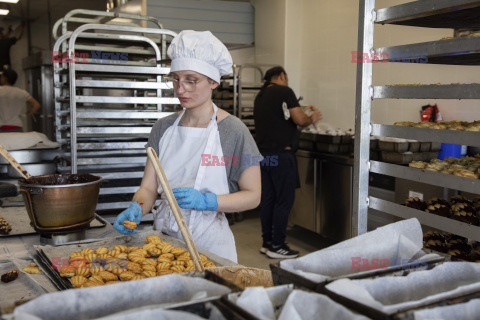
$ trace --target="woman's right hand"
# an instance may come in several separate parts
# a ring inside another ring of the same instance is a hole
[[[114,228],[119,232],[126,235],[134,234],[138,232],[136,229],[129,229],[124,227],[123,222],[127,220],[135,222],[138,226],[142,219],[142,209],[137,202],[132,202],[128,208],[120,213],[117,217],[113,225]]]

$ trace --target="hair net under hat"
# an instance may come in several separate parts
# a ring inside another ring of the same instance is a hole
[[[168,56],[172,59],[171,68],[171,72],[177,71],[190,70],[200,73],[210,78],[220,84],[220,77],[232,73],[232,67],[233,63],[230,53],[223,43],[219,40],[209,31],[202,31],[184,30],[177,35],[172,41],[167,51]]]

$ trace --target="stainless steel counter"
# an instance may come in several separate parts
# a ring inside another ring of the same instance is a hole
[[[336,241],[341,241],[350,238],[352,234],[351,227],[351,217],[353,201],[353,158],[346,155],[327,154],[314,152],[303,150],[298,150],[296,154],[297,158],[301,187],[297,189],[295,202],[291,213],[290,220],[291,224],[300,226]]]

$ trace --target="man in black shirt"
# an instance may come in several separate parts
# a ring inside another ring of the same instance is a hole
[[[20,27],[18,28],[17,33],[15,37],[9,37],[11,30],[9,30],[4,36],[3,32],[0,32],[0,69],[4,69],[3,70],[11,68],[10,53],[10,48],[22,37],[25,24],[25,22],[22,22]]]
[[[313,112],[310,117],[306,116],[300,106],[292,89],[288,87],[288,77],[283,67],[274,67],[267,71],[264,78],[265,83],[256,97],[254,105],[255,134],[258,146],[265,159],[261,162],[261,179],[262,185],[261,208],[261,216],[263,244],[259,252],[267,254],[270,258],[294,258],[298,256],[298,252],[290,249],[285,242],[289,214],[294,202],[296,188],[298,184],[298,173],[295,152],[298,147],[299,133],[297,126],[304,127],[322,119],[321,113],[312,106],[308,106]]]

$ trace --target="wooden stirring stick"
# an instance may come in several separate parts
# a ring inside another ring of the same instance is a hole
[[[1,145],[0,146],[0,153],[12,166],[23,178],[27,179],[31,178],[31,176],[21,164],[17,162],[5,148]]]
[[[179,229],[186,243],[189,252],[192,258],[196,271],[201,272],[205,270],[202,261],[196,248],[195,244],[181,212],[180,208],[173,193],[162,167],[156,153],[153,148],[149,147],[148,146],[147,151],[148,157],[152,163],[158,177],[163,190],[165,194],[171,210],[179,227]]]

